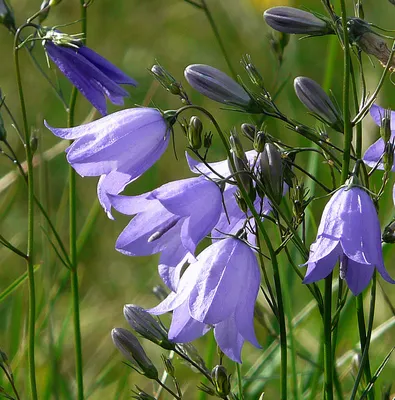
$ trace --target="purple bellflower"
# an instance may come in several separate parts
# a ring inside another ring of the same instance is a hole
[[[150,192],[137,196],[112,196],[111,202],[114,208],[125,215],[136,215],[120,235],[116,243],[116,249],[122,253],[132,256],[144,256],[161,252],[159,264],[159,273],[165,284],[172,290],[176,290],[181,270],[186,261],[195,262],[194,253],[197,245],[216,225],[222,209],[222,200],[221,191],[217,184],[202,177],[196,177],[168,183]]]
[[[381,244],[381,234],[380,225],[374,204],[367,192],[359,187],[353,186],[349,188],[343,187],[335,193],[325,207],[321,218],[316,241],[311,245],[309,258],[307,262],[307,271],[303,283],[311,283],[325,278],[330,274],[338,260],[340,259],[340,277],[345,279],[354,296],[360,294],[366,287],[371,280],[375,267],[387,282],[394,283],[386,270],[384,265]]]
[[[162,113],[155,109],[143,107],[123,110],[112,114],[90,123],[72,128],[52,128],[45,122],[46,127],[51,130],[53,134],[63,139],[75,139],[74,143],[66,149],[67,160],[80,176],[101,176],[98,186],[98,197],[107,214],[111,218],[111,205],[107,194],[116,195],[122,191],[126,185],[137,178],[153,165],[161,156],[168,146],[170,135],[170,127]]]
[[[170,294],[164,301],[154,308],[148,310],[151,314],[158,315],[173,311],[172,321],[168,334],[170,340],[177,343],[183,343],[192,341],[203,335],[212,327],[218,345],[229,358],[237,362],[241,363],[241,349],[246,339],[255,346],[260,347],[255,335],[253,323],[254,315],[254,308],[260,284],[260,271],[255,255],[248,245],[235,238],[228,238],[216,242],[207,248],[197,257],[197,261],[188,267],[181,277],[177,291]]]
[[[214,239],[223,238],[230,234],[235,234],[246,225],[248,235],[248,242],[255,245],[254,224],[253,218],[246,224],[246,214],[241,210],[236,201],[235,196],[237,189],[236,185],[226,184],[223,194],[223,202],[224,206],[219,219],[211,234]],[[209,167],[204,164],[197,161],[191,157],[186,153],[187,160],[191,171],[195,173],[200,173],[212,179],[218,179],[220,175],[225,178],[230,178],[231,174],[227,160],[212,163],[208,163]],[[256,209],[262,216],[270,214],[272,207],[266,196],[262,200],[258,195],[254,203]],[[246,157],[250,166],[260,164],[256,162],[258,154],[255,150],[245,152]],[[249,211],[248,216],[252,216]]]
[[[367,149],[363,157],[363,160],[365,164],[373,168],[378,162],[377,169],[384,170],[384,164],[382,158],[385,148],[385,144],[384,139],[380,138]],[[385,114],[385,109],[375,104],[374,103],[370,109],[370,113],[375,123],[380,127]],[[395,112],[391,110],[390,119],[390,125],[391,135],[389,141],[391,142],[395,140]],[[395,172],[395,162],[391,170]]]
[[[50,29],[43,37],[43,41],[45,50],[49,57],[58,68],[87,99],[102,115],[107,115],[106,96],[113,104],[122,106],[124,103],[123,98],[129,96],[129,93],[118,85],[125,84],[137,86],[137,82],[104,58],[89,48],[83,45],[79,40],[74,37]]]

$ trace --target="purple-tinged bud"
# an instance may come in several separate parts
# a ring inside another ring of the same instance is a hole
[[[7,3],[7,0],[0,0],[0,24],[4,25],[10,32],[15,33],[16,31],[15,20],[14,15],[10,7]]]
[[[274,201],[278,204],[280,203],[283,195],[283,163],[281,154],[278,148],[274,144],[270,143],[266,143],[263,151],[260,156],[260,173],[261,181],[264,187],[266,193],[272,201]]]
[[[182,89],[181,85],[169,72],[164,69],[161,65],[156,64],[151,67],[151,72],[158,82],[167,90],[171,93],[175,95],[181,95],[182,93]]]
[[[199,150],[201,148],[202,144],[202,136],[203,126],[201,120],[196,116],[192,116],[189,122],[187,133],[187,137],[190,147],[195,150]]]
[[[140,334],[141,336],[162,347],[169,350],[174,350],[175,344],[169,341],[167,333],[162,327],[155,319],[154,317],[142,308],[138,306],[131,304],[125,305],[123,310],[125,318],[133,330]]]
[[[383,242],[392,244],[395,243],[395,220],[394,220],[384,228],[384,233],[383,231],[382,238]]]
[[[334,105],[332,101],[318,83],[311,79],[306,77],[297,77],[294,81],[294,86],[296,94],[299,99],[304,105],[308,109],[312,112],[315,117],[325,123],[332,127],[339,132],[343,132],[343,121],[340,110]]]
[[[143,375],[150,379],[158,380],[158,372],[156,368],[146,354],[144,350],[135,336],[129,331],[125,329],[121,328],[114,328],[111,333],[112,339],[114,344],[118,349],[131,363],[133,368]]]
[[[216,391],[218,396],[222,398],[226,398],[229,395],[231,387],[230,380],[230,376],[228,376],[227,371],[225,367],[221,365],[216,365],[213,369],[211,373],[211,376],[213,380]]]
[[[267,142],[267,137],[266,133],[262,131],[258,131],[255,136],[255,138],[253,146],[256,152],[261,153],[264,151],[266,142]]]
[[[243,123],[241,126],[242,133],[248,138],[253,141],[255,139],[255,135],[257,130],[257,128],[255,125],[247,123]]]
[[[390,140],[391,134],[391,110],[389,109],[385,109],[384,111],[384,115],[382,116],[380,128],[380,134],[385,143],[386,143]]]
[[[323,17],[318,17],[311,13],[291,7],[281,6],[271,8],[265,11],[263,15],[266,22],[269,26],[278,31],[291,34],[323,35],[329,34],[333,34],[334,32],[328,20]]]
[[[221,103],[240,107],[248,110],[251,104],[251,98],[244,88],[223,72],[210,66],[201,64],[195,64],[187,67],[184,72],[185,77],[189,84],[196,90],[205,96],[213,100]]]

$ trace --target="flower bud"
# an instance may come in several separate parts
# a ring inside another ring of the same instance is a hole
[[[264,151],[265,145],[267,140],[267,136],[265,132],[261,131],[258,131],[256,134],[253,146],[256,152],[261,153]]]
[[[318,83],[311,79],[306,77],[297,77],[294,81],[294,86],[296,94],[299,99],[304,105],[308,109],[312,112],[315,117],[331,126],[338,131],[343,132],[343,121],[341,113]]]
[[[35,153],[38,147],[38,137],[36,136],[32,136],[30,140],[30,145],[32,153],[33,154]]]
[[[201,64],[195,64],[187,67],[184,72],[185,77],[189,84],[196,90],[205,96],[213,100],[224,104],[236,106],[246,109],[249,109],[251,101],[249,94],[236,82],[223,72],[210,66]]]
[[[16,31],[15,20],[14,15],[11,9],[7,3],[7,0],[0,0],[0,24],[4,25],[10,32],[15,33]]]
[[[177,82],[175,78],[167,71],[160,65],[154,64],[151,69],[151,72],[161,85],[167,90],[171,93],[175,95],[181,95],[182,93],[181,84]]]
[[[167,333],[162,327],[154,318],[154,317],[142,308],[138,306],[131,304],[125,305],[123,310],[125,318],[133,330],[134,330],[138,333],[143,337],[160,346],[165,349],[172,350],[175,348],[175,344],[168,340]]]
[[[212,378],[218,395],[223,398],[227,396],[230,392],[231,387],[230,382],[230,378],[227,374],[225,367],[221,365],[216,365],[218,366],[215,366],[211,373]]]
[[[114,328],[111,333],[112,339],[114,344],[123,355],[132,363],[132,367],[140,373],[150,379],[158,380],[158,371],[146,354],[144,350],[135,336],[129,331],[125,329],[121,328]]]
[[[395,243],[395,220],[394,220],[384,228],[384,233],[383,231],[382,238],[383,242],[392,244]]]
[[[394,161],[394,155],[395,147],[394,143],[388,142],[385,144],[385,148],[383,156],[384,171],[388,174],[392,171],[392,169]]]
[[[169,376],[170,376],[174,378],[175,376],[175,369],[173,364],[170,358],[167,357],[162,354],[162,358],[165,368],[165,369]]]
[[[266,143],[263,151],[260,156],[260,172],[261,180],[266,192],[272,200],[279,204],[281,201],[283,193],[283,165],[281,153],[277,147],[271,143]]]
[[[390,140],[391,134],[391,110],[387,109],[384,110],[384,115],[382,116],[380,128],[380,134],[385,143],[386,143]]]
[[[187,133],[187,137],[189,144],[193,150],[198,150],[201,148],[202,144],[202,136],[203,126],[201,120],[196,116],[192,116],[189,122]]]
[[[211,147],[212,143],[213,134],[210,132],[204,135],[203,147],[207,150]]]
[[[236,130],[232,129],[230,133],[230,138],[229,138],[231,149],[236,155],[239,158],[243,160],[246,164],[247,165],[248,163],[243,147],[238,134]]]
[[[243,123],[241,126],[242,133],[248,138],[251,140],[254,140],[255,138],[255,134],[257,130],[257,128],[255,125],[247,123]]]
[[[291,34],[323,35],[335,33],[334,32],[329,22],[324,17],[320,18],[311,13],[291,7],[283,6],[271,8],[265,11],[263,15],[266,22],[269,26],[278,31]]]
[[[347,23],[347,27],[351,44],[355,44],[364,52],[377,58],[383,66],[386,66],[390,56],[391,52],[387,45],[386,41],[378,34],[373,31],[368,23],[362,19],[358,18],[350,18]],[[393,58],[390,63],[390,69],[392,72],[395,68],[395,62]]]
[[[256,86],[260,88],[264,88],[264,83],[263,79],[261,75],[253,63],[251,58],[248,54],[243,57],[242,62],[243,65],[249,77],[251,82]]]

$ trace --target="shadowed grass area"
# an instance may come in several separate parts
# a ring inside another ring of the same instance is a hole
[[[77,205],[82,338],[86,399],[129,399],[135,384],[152,394],[159,388],[122,363],[123,358],[114,348],[109,334],[113,327],[128,327],[121,311],[125,303],[134,303],[148,308],[158,303],[151,289],[160,282],[157,272],[158,256],[131,258],[114,251],[115,240],[130,219],[115,212],[116,221],[110,221],[96,203],[96,179],[77,177]],[[204,13],[183,0],[96,0],[88,8],[88,45],[139,82],[138,88],[126,88],[131,93],[124,106],[149,105],[165,110],[179,108],[182,104],[155,82],[148,70],[156,60],[182,82],[192,101],[212,112],[225,132],[253,119],[247,115],[230,111],[193,91],[183,77],[184,67],[196,63],[208,64],[230,73]],[[248,81],[239,60],[248,53],[262,74],[269,91],[286,82],[276,102],[286,115],[314,127],[316,122],[297,99],[293,89],[293,79],[297,76],[308,76],[332,91],[340,105],[342,92],[342,52],[335,38],[290,39],[281,69],[271,51],[268,38],[269,30],[262,18],[262,11],[274,5],[290,5],[324,13],[319,1],[221,0],[207,0],[232,65],[243,81]],[[36,248],[35,271],[37,295],[36,346],[36,372],[40,399],[75,399],[75,386],[72,318],[68,270],[58,259],[48,239],[48,224],[36,209]],[[52,126],[66,127],[67,116],[59,100],[23,51],[21,59],[29,126],[39,143],[36,153],[36,193],[68,248],[68,175],[63,146],[43,125],[44,118]],[[294,272],[287,257],[282,254],[280,258],[281,278],[284,282],[287,324],[292,327],[293,354],[300,394],[315,385],[322,386],[322,361],[320,345],[322,330],[322,321],[309,293]],[[21,398],[29,399],[26,353],[27,290],[24,261],[4,247],[0,247],[0,349],[8,355]],[[263,349],[258,351],[247,343],[243,351],[242,373],[248,399],[257,399],[263,390],[269,400],[279,397],[279,367],[278,326],[264,298],[260,294],[256,315],[256,332]],[[21,250],[26,248],[26,185],[9,160],[0,156],[0,234]],[[176,158],[171,146],[159,162],[126,190],[126,194],[141,194],[169,181],[191,176],[183,155],[187,143],[180,128],[175,128]],[[359,345],[354,298],[350,296],[340,317],[336,357],[339,368],[339,379],[346,393],[351,392],[353,383],[352,358]],[[393,346],[395,315],[387,303],[395,300],[392,286],[381,281],[387,300],[379,286],[370,359],[373,373]],[[13,37],[1,26],[0,35],[0,87],[16,120],[21,121],[12,57]],[[70,24],[62,29],[70,33],[79,33],[79,0],[62,1],[52,10],[45,24],[49,26]],[[365,15],[367,20],[393,30],[395,6],[384,2],[366,2]],[[203,378],[176,358],[174,363],[185,399],[198,398],[196,387]],[[41,43],[36,41],[33,53],[42,67],[68,100],[71,92],[70,84],[52,65],[49,71]],[[267,131],[292,147],[310,144],[278,121],[267,120]],[[314,201],[307,213],[306,242],[314,240],[321,213],[327,200]],[[196,342],[196,346],[211,368],[219,362],[211,332]],[[12,4],[17,22],[21,23],[39,8],[41,0],[14,0]],[[297,161],[310,171],[316,167],[320,181],[330,185],[329,167],[320,160],[311,160],[302,153]],[[380,205],[379,215],[384,227],[394,215],[391,188],[394,180],[392,176]],[[364,58],[368,90],[373,91],[382,71],[380,63]],[[2,112],[9,140],[20,161],[24,161],[24,150],[6,113]],[[97,117],[84,97],[78,96],[75,121],[79,124]],[[377,101],[384,107],[395,108],[395,90],[388,78]],[[364,149],[378,138],[378,129],[368,115],[363,124]],[[382,385],[392,384],[395,362],[391,358],[375,386],[378,399]],[[162,374],[163,368],[159,348],[144,341],[144,347]],[[215,133],[209,159],[218,161],[226,156]],[[394,249],[386,244],[384,251],[386,268],[395,277]],[[340,146],[343,140],[339,133],[328,131],[332,142]],[[290,257],[297,266],[303,261],[291,245]],[[382,183],[380,171],[370,186],[377,191]],[[309,183],[316,197],[325,195],[320,188]],[[236,377],[235,364],[225,361],[230,373]],[[10,389],[4,375],[0,373],[0,386]],[[278,232],[269,227],[274,243],[279,242]],[[203,120],[205,129],[214,131],[208,120]],[[110,112],[119,109],[109,103]],[[370,299],[366,292],[366,311]]]

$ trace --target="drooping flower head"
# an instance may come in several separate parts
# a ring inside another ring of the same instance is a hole
[[[338,190],[332,197],[325,207],[321,218],[316,241],[311,245],[309,258],[307,262],[307,271],[303,283],[311,283],[323,279],[329,275],[334,268],[338,260],[340,260],[340,276],[345,279],[353,294],[357,295],[363,291],[369,283],[376,268],[384,279],[391,283],[395,283],[391,278],[385,268],[382,254],[380,225],[374,204],[367,192],[359,187],[351,186],[350,188],[344,187]]]
[[[385,149],[386,144],[383,138],[380,138],[367,149],[363,157],[363,160],[365,164],[373,168],[377,165],[377,169],[384,170],[383,156]],[[374,103],[370,109],[370,114],[377,125],[381,127],[387,114],[385,109],[381,107]],[[389,116],[390,120],[390,129],[391,133],[388,139],[390,143],[395,140],[395,112],[391,111]],[[395,172],[395,162],[392,167],[392,171]]]
[[[156,109],[142,107],[123,110],[112,114],[90,123],[72,128],[54,128],[45,123],[46,127],[51,130],[53,134],[64,139],[75,139],[74,143],[66,150],[67,160],[80,176],[101,176],[98,187],[99,200],[111,219],[111,205],[107,194],[118,194],[124,189],[126,185],[141,175],[157,161],[167,148],[170,136],[170,126],[164,115]]]
[[[181,270],[186,261],[193,262],[195,249],[198,244],[213,228],[216,224],[222,211],[221,191],[217,184],[203,177],[197,177],[168,183],[150,192],[137,196],[112,196],[111,201],[114,208],[125,215],[136,215],[120,235],[116,243],[116,249],[124,254],[132,256],[143,256],[161,252],[159,264],[159,274],[166,285],[172,290],[176,290]]]
[[[106,96],[113,104],[122,106],[124,103],[123,97],[129,97],[129,93],[118,85],[125,84],[137,86],[137,82],[104,58],[89,48],[83,45],[79,40],[54,30],[47,30],[42,36],[45,50],[49,57],[56,65],[59,69],[88,100],[102,115],[107,115]]]
[[[148,311],[156,316],[173,310],[172,322],[168,334],[170,340],[179,343],[183,343],[192,341],[203,335],[212,327],[218,345],[225,354],[234,361],[241,362],[241,352],[245,339],[256,346],[260,347],[255,335],[253,323],[254,315],[254,308],[260,284],[260,272],[258,263],[251,248],[240,240],[233,238],[228,238],[216,242],[207,248],[197,257],[197,261],[189,266],[182,276],[177,291],[170,294],[162,303]]]

